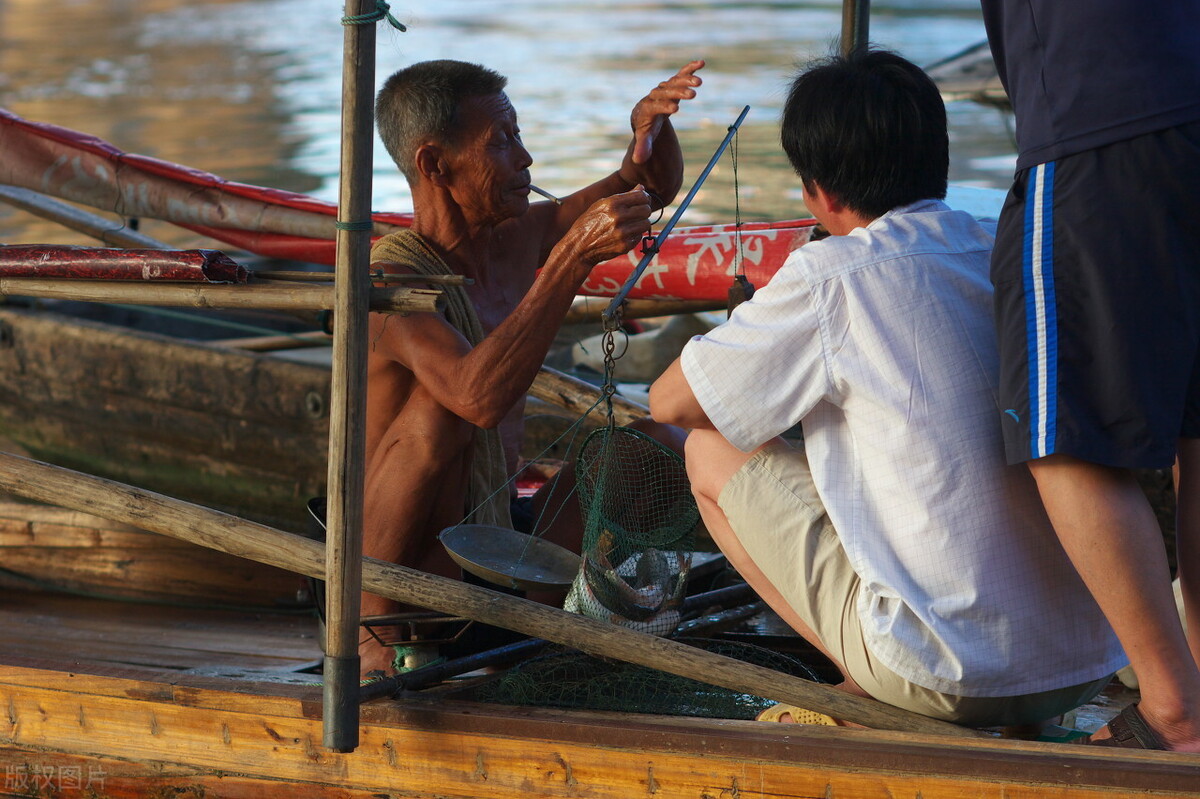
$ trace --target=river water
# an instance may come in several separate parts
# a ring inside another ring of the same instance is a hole
[[[100,137],[123,149],[203,169],[233,180],[297,191],[336,201],[342,44],[341,5],[331,0],[66,0],[51,7],[34,0],[0,0],[0,106],[29,119],[58,124]],[[787,80],[798,64],[830,52],[841,27],[839,0],[720,2],[713,0],[441,0],[419,4],[395,1],[392,12],[409,27],[404,34],[383,23],[378,27],[377,84],[394,70],[420,59],[445,58],[480,61],[507,75],[526,143],[534,156],[533,181],[554,193],[565,193],[612,171],[628,140],[628,110],[648,89],[693,57],[707,59],[701,95],[676,117],[689,165],[690,184],[744,104],[753,108],[738,138],[738,197],[745,220],[804,216],[795,179],[777,145],[777,120]],[[871,15],[871,40],[927,65],[985,38],[977,0],[875,0]],[[1015,160],[1009,120],[998,110],[951,102],[952,180],[978,186],[1005,187]],[[684,217],[684,224],[732,220],[735,206],[731,162],[727,156]],[[0,205],[0,242],[92,243],[50,223]],[[379,210],[409,210],[409,190],[379,146],[375,154],[373,207]],[[201,246],[193,234],[150,221],[142,230],[179,246]]]

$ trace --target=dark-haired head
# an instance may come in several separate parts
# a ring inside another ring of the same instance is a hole
[[[812,182],[857,213],[873,219],[898,206],[930,198],[944,199],[947,185],[949,150],[945,108],[936,85],[919,67],[891,52],[871,48],[848,56],[830,57],[808,67],[793,80],[783,112],[781,142],[793,167],[809,189]]]
[[[415,163],[415,154],[418,147],[425,142],[434,141],[452,145],[457,129],[459,109],[463,101],[469,98],[502,93],[507,83],[506,77],[480,65],[452,60],[436,60],[416,63],[393,74],[379,91],[376,102],[376,118],[380,136],[389,154],[410,183],[416,184],[418,176]]]

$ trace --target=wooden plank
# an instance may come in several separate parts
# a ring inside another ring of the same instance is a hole
[[[138,665],[155,668],[186,669],[202,667],[294,668],[320,658],[317,620],[309,615],[197,609],[126,603],[49,594],[7,591],[0,603],[0,635],[8,655],[79,663],[93,661]]]
[[[0,501],[0,568],[45,587],[132,599],[283,608],[308,604],[306,579],[292,573],[84,513],[54,507]]]
[[[0,383],[0,433],[44,460],[119,479],[298,531],[308,524],[305,500],[325,492],[330,370],[247,353],[193,344],[56,315],[0,310],[4,346],[0,346],[0,369],[10,378]]]
[[[91,396],[98,388],[170,402],[176,406],[258,422],[300,421],[307,425],[312,418],[297,390],[317,390],[327,397],[329,381],[327,369],[172,338],[49,313],[0,309],[0,320],[11,339],[0,352],[4,368],[27,382],[26,389],[38,392],[39,402]],[[266,390],[285,388],[287,393]]]
[[[151,687],[129,679],[103,693],[14,685],[5,679],[0,685],[0,759],[7,764],[33,760],[45,765],[99,763],[106,759],[133,764],[126,776],[144,776],[144,789],[170,787],[176,796],[200,788],[218,790],[217,776],[231,775],[262,788],[261,796],[339,796],[329,791],[369,791],[398,796],[507,797],[812,797],[919,796],[923,799],[957,799],[964,796],[1021,799],[1040,797],[1194,796],[1200,758],[1159,753],[1095,751],[1080,747],[993,740],[955,740],[923,735],[736,722],[569,712],[548,713],[495,708],[433,706],[387,702],[364,713],[360,747],[350,755],[319,750],[320,720],[304,713],[307,703],[281,698],[256,704],[255,696],[222,691],[175,689],[169,702]],[[198,706],[181,703],[198,697]]]

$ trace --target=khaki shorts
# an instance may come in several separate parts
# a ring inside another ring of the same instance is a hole
[[[877,700],[930,717],[971,726],[1001,726],[1042,722],[1092,699],[1109,682],[1110,677],[1062,689],[1012,697],[967,697],[941,693],[909,682],[880,663],[866,645],[855,607],[860,583],[817,494],[803,447],[775,440],[758,452],[733,476],[721,492],[718,503],[749,556],[796,613],[812,628],[828,652],[832,653],[845,674]]]

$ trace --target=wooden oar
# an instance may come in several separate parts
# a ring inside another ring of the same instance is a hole
[[[804,707],[873,728],[981,738],[986,734],[932,719],[751,664],[457,581],[369,558],[363,558],[363,585],[366,590],[395,600],[513,630],[604,657],[614,658],[722,687]],[[93,514],[320,579],[325,577],[325,546],[309,539],[155,493],[10,454],[0,453],[0,490]]]

